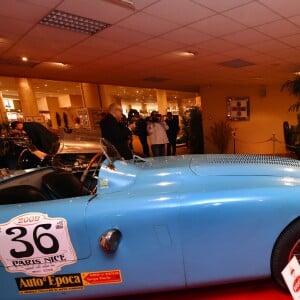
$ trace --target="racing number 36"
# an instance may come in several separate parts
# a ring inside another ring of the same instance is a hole
[[[39,228],[43,228],[47,230],[51,228],[52,224],[40,224],[35,227],[33,231],[33,240],[35,245],[40,252],[44,254],[49,254],[56,253],[59,248],[59,243],[56,237],[49,233],[38,233]],[[29,257],[34,254],[34,246],[28,241],[23,239],[27,234],[26,228],[17,226],[15,227],[11,227],[6,229],[6,234],[11,235],[19,234],[13,238],[12,237],[12,241],[22,243],[25,247],[25,251],[16,251],[16,249],[11,249],[10,252],[11,256],[15,258],[20,258]],[[46,237],[52,241],[51,245],[49,247],[45,247],[42,242],[42,238],[44,238]]]

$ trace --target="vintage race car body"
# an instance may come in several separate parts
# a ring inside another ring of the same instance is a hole
[[[280,271],[294,253],[298,242],[294,242],[286,255],[277,256],[282,247],[280,238],[290,226],[299,226],[300,162],[292,159],[269,156],[249,155],[186,155],[143,159],[138,161],[104,160],[99,173],[96,193],[51,200],[42,179],[56,170],[51,167],[21,171],[16,174],[3,176],[0,193],[2,203],[0,217],[0,287],[4,299],[83,299],[186,288],[262,278],[272,275],[279,284],[284,286]],[[25,198],[17,204],[6,202],[9,187],[32,184],[50,198],[28,202]],[[66,181],[65,190],[70,189]]]
[[[55,159],[71,166],[82,165],[99,151],[100,147],[100,140],[101,138],[99,129],[69,129],[62,128],[56,132],[59,137],[59,141],[60,145],[57,152]],[[4,138],[0,138],[0,168],[6,167],[10,169],[26,169],[48,164],[41,161],[41,155],[46,155],[46,153],[40,151],[32,151],[32,147],[33,145],[27,136],[12,135]],[[39,154],[35,153],[39,152]]]

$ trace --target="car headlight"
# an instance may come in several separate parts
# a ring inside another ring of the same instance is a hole
[[[114,253],[117,249],[121,239],[122,235],[120,231],[116,229],[112,229],[102,234],[99,240],[99,243],[101,247],[105,252],[110,253]]]

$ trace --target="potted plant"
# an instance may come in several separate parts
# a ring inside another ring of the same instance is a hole
[[[228,121],[219,121],[214,123],[214,125],[210,127],[210,136],[209,138],[212,142],[217,148],[219,153],[225,153],[227,150],[229,142],[232,137],[233,129]]]
[[[281,90],[281,91],[286,90],[291,95],[295,96],[297,99],[297,101],[289,107],[288,111],[299,111],[300,105],[300,75],[296,75],[294,79],[290,80],[288,80],[282,85]]]

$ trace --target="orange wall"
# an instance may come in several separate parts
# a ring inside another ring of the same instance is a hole
[[[288,108],[292,103],[296,102],[297,98],[289,95],[285,92],[280,91],[281,86],[266,86],[266,96],[260,93],[262,87],[256,86],[247,87],[237,86],[212,86],[202,88],[200,93],[202,99],[203,121],[205,140],[205,153],[216,153],[218,149],[207,138],[210,133],[210,127],[216,122],[222,120],[226,120],[226,97],[231,96],[248,96],[250,99],[250,121],[231,121],[230,123],[233,128],[236,128],[236,153],[250,153],[273,154],[273,142],[264,142],[272,138],[274,132],[277,141],[275,144],[275,149],[274,154],[282,153],[286,153],[283,134],[283,121],[287,121],[291,124],[297,124],[296,112],[288,112]],[[228,153],[233,153],[233,139],[229,144]]]

